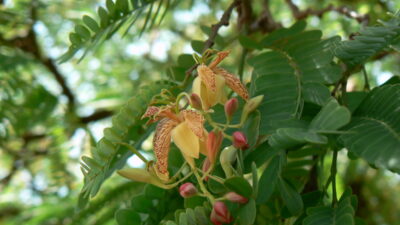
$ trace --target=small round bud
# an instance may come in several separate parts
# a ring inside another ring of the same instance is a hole
[[[248,202],[248,199],[240,195],[235,192],[227,192],[229,193],[225,194],[225,198],[230,201],[233,202],[237,203],[244,204]]]
[[[188,182],[183,184],[182,184],[179,189],[179,191],[180,195],[184,198],[188,198],[193,196],[197,194],[197,189],[192,183]]]
[[[218,201],[214,203],[212,211],[210,217],[210,219],[214,225],[220,225],[223,223],[231,223],[233,220],[232,216],[231,216],[229,211],[227,207],[224,202]]]
[[[237,110],[239,105],[238,100],[235,98],[231,98],[226,102],[224,106],[226,118],[230,121],[232,117]]]
[[[200,96],[194,93],[193,92],[190,96],[190,103],[193,108],[200,110],[202,110],[202,102],[200,97],[198,97]]]
[[[237,131],[233,133],[233,143],[234,147],[238,148],[239,149],[244,150],[248,148],[249,146],[247,142],[247,139],[243,132]]]

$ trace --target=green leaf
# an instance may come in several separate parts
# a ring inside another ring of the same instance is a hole
[[[131,205],[132,209],[136,211],[136,212],[145,213],[151,213],[151,210],[153,206],[152,203],[153,202],[148,200],[150,199],[148,198],[144,195],[138,195],[134,197],[133,197],[131,201]]]
[[[278,189],[282,199],[289,211],[292,215],[293,216],[299,215],[302,212],[303,208],[303,202],[301,196],[291,185],[281,178],[279,176],[278,181]]]
[[[278,149],[285,149],[299,145],[307,143],[307,142],[315,144],[327,144],[328,140],[325,136],[318,134],[314,131],[302,128],[278,128],[275,133],[269,137],[268,141],[271,146]]]
[[[319,83],[312,82],[308,82],[303,84],[302,94],[305,101],[308,102],[316,104],[322,106],[327,102],[331,95],[329,90],[326,86]]]
[[[343,195],[338,203],[337,207],[324,206],[312,207],[307,209],[307,217],[303,220],[303,225],[354,225],[355,223],[354,218],[355,210],[352,204],[352,197],[344,194]]]
[[[305,100],[318,104],[322,104],[327,96],[327,89],[320,85],[325,84],[331,84],[337,82],[341,76],[341,71],[340,67],[332,62],[333,56],[330,50],[331,40],[321,40],[321,31],[306,31],[302,32],[303,27],[303,23],[299,23],[288,29],[281,29],[274,32],[267,36],[262,42],[266,48],[270,48],[270,51],[264,52],[248,60],[250,65],[254,67],[254,71],[252,76],[250,92],[252,96],[264,95],[264,99],[259,108],[262,116],[260,126],[260,134],[270,134],[278,128],[277,124],[293,119],[298,119],[301,117],[303,105]],[[319,86],[314,91],[313,86]]]
[[[335,55],[348,65],[351,66],[362,64],[372,56],[378,53],[398,40],[400,36],[400,13],[398,13],[389,21],[383,22],[381,26],[366,27],[361,30],[359,35],[356,35],[353,40],[343,41],[339,42],[335,42],[335,46],[333,48]]]
[[[131,209],[120,209],[122,210],[118,210],[115,216],[116,219],[118,224],[121,225],[139,225],[141,224],[141,220],[140,216],[135,210]]]
[[[350,152],[376,166],[382,168],[391,170],[400,173],[400,118],[399,114],[400,104],[400,83],[393,85],[387,85],[376,88],[370,92],[353,114],[353,118],[350,124],[346,127],[347,133],[340,136],[345,146]]]
[[[339,105],[335,99],[331,99],[321,110],[317,115],[312,121],[310,125],[310,129],[319,130],[336,130],[340,128],[350,122],[351,113],[350,112],[347,108]]]
[[[244,48],[251,49],[258,49],[258,50],[263,48],[263,46],[257,42],[253,40],[249,37],[248,36],[240,35],[238,39],[240,43]]]
[[[192,42],[191,40],[191,45],[193,50],[200,54],[202,54],[202,53],[204,46],[204,42],[202,41],[197,40],[193,40]]]
[[[91,29],[92,31],[96,33],[97,32],[101,29],[100,28],[95,20],[89,16],[85,15],[84,15],[82,19],[85,25]]]
[[[255,221],[257,213],[256,203],[255,203],[254,199],[249,199],[249,202],[245,204],[245,205],[241,207],[238,213],[238,220],[240,225],[253,225]]]
[[[109,16],[107,10],[102,7],[99,7],[98,10],[98,14],[100,18],[100,22],[101,28],[105,28],[109,23]]]
[[[243,130],[247,138],[250,148],[254,147],[256,145],[259,135],[259,129],[261,117],[260,112],[257,110],[256,110],[249,115],[248,118],[243,126]]]
[[[261,204],[267,202],[274,192],[280,172],[281,162],[281,156],[277,155],[270,160],[268,164],[260,178],[259,182],[258,195],[256,200],[258,204]]]
[[[178,4],[170,4],[170,0],[162,1],[158,1],[159,6],[154,14],[153,9],[152,11],[155,0],[143,1],[132,0],[130,5],[128,0],[106,0],[106,8],[102,7],[98,8],[97,13],[100,19],[97,21],[91,17],[84,15],[81,22],[75,26],[76,33],[82,38],[82,41],[77,41],[75,37],[67,51],[57,60],[60,62],[65,62],[74,56],[79,50],[83,49],[84,54],[81,56],[80,61],[84,58],[89,51],[92,51],[101,44],[104,40],[109,39],[121,28],[125,29],[125,35],[128,31],[136,22],[145,17],[145,22],[141,32],[136,32],[139,36],[146,30],[148,22],[151,20],[151,28],[158,16],[163,5],[166,5],[162,17],[164,17],[171,6],[175,6]],[[81,25],[82,22],[93,32],[91,36],[87,29]],[[152,7],[146,7],[150,5]]]
[[[233,177],[226,180],[225,180],[224,184],[228,189],[237,193],[245,197],[250,198],[252,194],[252,188],[248,182],[248,181],[241,177]]]

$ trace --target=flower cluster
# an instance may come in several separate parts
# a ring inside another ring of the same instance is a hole
[[[239,160],[237,150],[245,150],[250,147],[244,133],[238,130],[243,126],[248,114],[255,110],[262,100],[262,96],[250,99],[246,88],[237,77],[226,70],[218,66],[221,61],[228,56],[229,51],[217,52],[215,59],[207,65],[208,57],[203,57],[200,61],[197,70],[198,76],[193,80],[192,93],[180,93],[176,98],[164,97],[163,101],[155,101],[148,108],[142,118],[149,118],[148,123],[157,123],[153,140],[153,144],[155,156],[155,162],[151,161],[147,163],[146,169],[125,169],[118,171],[120,175],[136,181],[149,183],[164,188],[172,188],[180,184],[193,175],[197,178],[198,186],[188,181],[180,186],[179,192],[182,197],[187,198],[197,195],[205,197],[209,200],[213,207],[210,219],[214,224],[230,223],[232,218],[223,200],[241,204],[247,203],[248,199],[234,192],[229,192],[218,199],[208,191],[204,183],[211,179],[223,184],[224,178],[213,175],[213,171],[218,165],[224,170],[226,179],[237,173],[233,168],[235,161]],[[180,150],[185,162],[177,173],[171,177],[169,173],[168,160],[171,140]],[[234,91],[244,102],[241,118],[239,124],[231,124],[236,112],[240,108],[238,98],[227,99],[226,86]],[[217,104],[224,104],[226,123],[220,123],[213,120],[211,114],[215,112],[211,108]],[[232,144],[220,151],[224,139],[228,139]],[[203,160],[201,169],[196,167],[196,160]],[[209,131],[205,130],[206,124],[213,128]],[[237,129],[232,134],[232,129]]]

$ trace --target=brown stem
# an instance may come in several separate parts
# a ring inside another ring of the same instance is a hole
[[[211,28],[211,32],[208,39],[206,41],[203,48],[202,52],[204,52],[208,49],[212,47],[214,44],[215,38],[217,37],[219,29],[223,26],[228,26],[229,24],[229,20],[234,9],[235,8],[239,5],[241,1],[239,0],[235,0],[224,12],[221,18],[217,23],[212,25]],[[195,64],[186,71],[186,76],[190,76],[197,67],[199,65]]]
[[[297,5],[296,5],[291,1],[293,0],[285,0],[286,3],[289,7],[292,12],[293,16],[298,20],[304,19],[310,16],[316,16],[321,17],[326,13],[332,11],[334,11],[345,16],[349,18],[354,19],[359,23],[362,24],[367,25],[369,21],[369,17],[368,14],[360,14],[344,6],[342,6],[336,7],[331,4],[330,4],[326,7],[319,10],[308,8],[304,10],[300,10]]]

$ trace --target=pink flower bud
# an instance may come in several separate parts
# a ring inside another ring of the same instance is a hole
[[[224,223],[231,223],[233,220],[232,216],[231,216],[225,203],[221,202],[222,201],[217,201],[216,203],[215,201],[210,217],[210,219],[214,225],[220,225]]]
[[[237,131],[233,133],[233,144],[235,148],[243,150],[247,149],[249,146],[247,142],[247,139],[243,132]]]
[[[208,134],[207,143],[207,154],[208,158],[211,163],[214,163],[219,150],[222,143],[223,137],[221,131],[217,131],[217,132],[212,131]]]
[[[228,192],[225,196],[226,199],[232,202],[243,204],[247,203],[248,201],[248,199],[240,195],[235,192]]]
[[[233,115],[236,111],[238,109],[239,103],[238,105],[238,100],[236,98],[232,98],[226,102],[224,106],[226,118],[230,121]]]
[[[200,110],[202,110],[202,102],[200,97],[198,97],[200,96],[194,93],[193,92],[190,96],[190,103],[193,108]]]
[[[197,189],[192,183],[188,182],[183,184],[182,184],[179,189],[180,195],[184,198],[188,198],[193,196],[197,194]]]
[[[211,165],[211,164],[208,158],[206,158],[203,163],[202,167],[202,171],[205,172],[207,172],[209,169]],[[209,178],[208,176],[204,178],[204,182],[205,181],[207,182]]]

